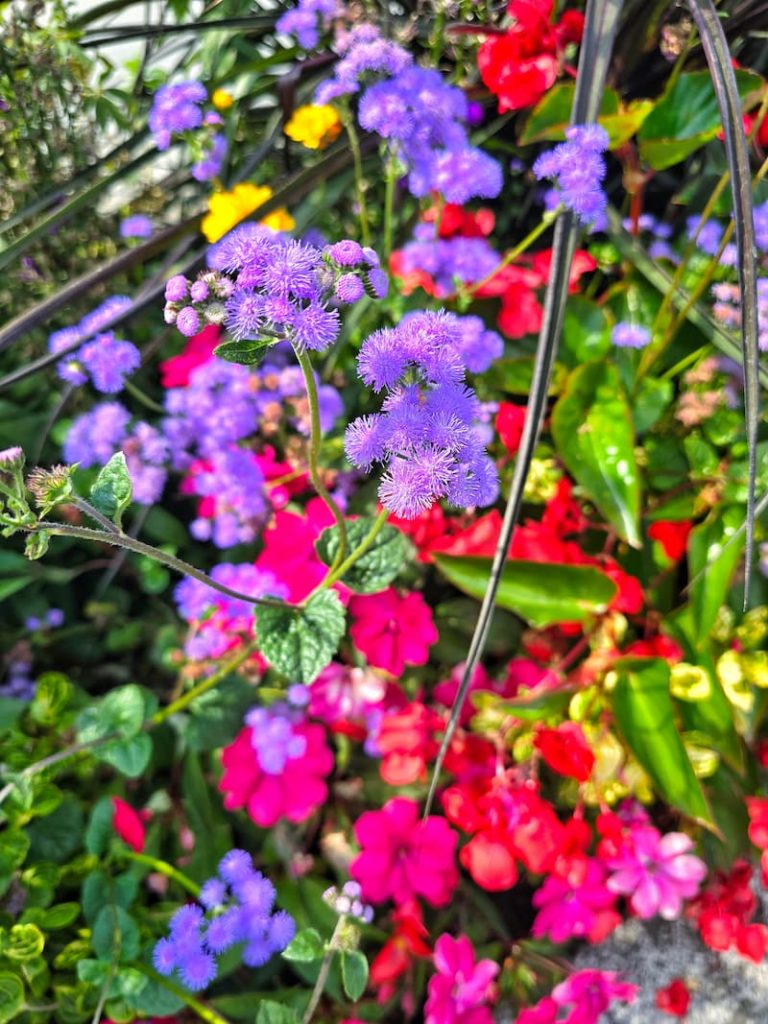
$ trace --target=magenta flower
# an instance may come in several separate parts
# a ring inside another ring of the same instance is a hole
[[[425,1017],[425,1024],[493,1024],[493,1015],[488,1004],[496,999],[493,981],[499,971],[499,965],[487,959],[476,962],[473,948],[469,939],[462,935],[455,939],[444,933],[435,941],[434,962],[437,972],[429,981]]]
[[[589,857],[573,858],[566,872],[550,874],[532,899],[535,907],[540,908],[532,929],[534,937],[548,936],[553,942],[563,942],[574,937],[587,937],[591,942],[600,941],[618,924],[620,919],[614,908],[616,895],[606,887],[606,873],[598,862]]]
[[[616,973],[590,969],[576,972],[555,988],[552,993],[552,998],[561,1008],[572,1006],[569,1015],[563,1019],[562,1024],[598,1024],[603,1013],[616,1001],[634,1002],[639,986],[620,981]]]
[[[350,635],[356,647],[366,658],[370,666],[382,669],[399,677],[407,665],[422,665],[428,661],[429,647],[438,641],[438,633],[433,620],[432,612],[420,593],[400,594],[395,588],[390,587],[380,593],[353,597],[349,605],[352,621]]]
[[[356,837],[361,846],[361,852],[350,864],[350,876],[361,884],[363,900],[380,904],[391,898],[400,905],[419,896],[435,907],[446,906],[450,901],[459,879],[455,856],[458,837],[443,818],[431,815],[422,823],[419,804],[414,800],[399,797],[389,800],[380,811],[369,811],[362,814],[354,826]]]
[[[606,882],[610,891],[630,897],[630,907],[640,918],[647,919],[657,914],[668,920],[676,919],[680,914],[683,900],[697,896],[700,884],[707,872],[705,864],[690,852],[693,847],[692,839],[681,833],[669,833],[663,836],[653,826],[632,826],[617,856],[606,860],[607,867],[614,872]]]

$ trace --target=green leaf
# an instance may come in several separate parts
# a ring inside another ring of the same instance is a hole
[[[285,959],[293,961],[306,962],[322,959],[325,952],[325,945],[321,936],[315,928],[307,928],[297,933],[282,954]]]
[[[39,928],[33,924],[17,924],[12,927],[9,933],[3,949],[3,955],[9,959],[21,962],[28,961],[38,957],[45,947],[45,937]]]
[[[359,593],[370,594],[378,592],[386,588],[398,574],[405,558],[406,544],[403,534],[393,526],[386,524],[380,530],[371,546],[342,577],[344,583],[351,589]],[[324,530],[315,544],[317,554],[326,565],[331,565],[339,548],[339,527],[335,525]],[[347,523],[348,553],[362,543],[373,527],[375,521],[371,518],[361,518]]]
[[[672,381],[649,377],[644,377],[639,383],[632,401],[632,412],[635,429],[638,433],[643,433],[650,429],[670,406],[673,390]]]
[[[136,778],[144,772],[151,758],[153,747],[151,736],[144,733],[127,740],[112,742],[95,749],[94,753],[98,759],[111,765],[128,778]]]
[[[62,713],[69,704],[74,691],[72,684],[64,674],[56,672],[46,672],[38,678],[36,687],[35,696],[29,708],[30,717],[35,722],[42,725],[51,725],[60,720]]]
[[[91,811],[85,835],[85,847],[88,853],[97,856],[103,855],[106,851],[110,841],[115,834],[113,825],[114,813],[114,806],[111,797],[104,796],[95,803]]]
[[[81,845],[83,837],[83,814],[79,802],[74,796],[67,795],[53,812],[32,822],[26,829],[31,840],[30,855],[34,860],[49,861],[58,864],[64,863]]]
[[[90,491],[91,501],[96,509],[119,525],[122,514],[132,500],[132,485],[124,453],[120,451],[113,455],[99,473]]]
[[[242,365],[252,366],[260,363],[266,355],[266,351],[274,342],[273,338],[264,339],[233,341],[226,342],[219,345],[214,349],[214,355],[226,361]]]
[[[274,668],[291,681],[310,684],[330,661],[337,650],[345,629],[345,612],[338,595],[333,590],[323,590],[311,597],[302,609],[287,606],[258,605],[256,612],[256,621],[260,650]]]
[[[138,954],[140,945],[138,926],[125,910],[115,903],[102,908],[95,920],[91,937],[91,944],[99,959],[112,962],[125,962],[135,959]]]
[[[147,983],[143,986],[141,990],[133,994],[125,994],[125,1000],[135,1013],[142,1017],[156,1017],[164,1018],[173,1016],[184,1008],[184,1001],[160,983],[152,979],[146,979]]]
[[[628,659],[616,662],[618,681],[612,693],[612,706],[617,724],[628,746],[653,781],[660,796],[673,806],[700,823],[712,826],[711,812],[675,724],[673,703],[669,690],[669,665],[662,659]]]
[[[87,707],[79,716],[76,723],[79,742],[93,742],[115,733],[127,740],[137,735],[143,726],[147,706],[144,691],[135,684],[129,684],[109,692],[98,704]]]
[[[612,351],[610,319],[604,307],[579,295],[573,295],[568,297],[563,324],[563,349],[572,356],[576,366],[601,357]]]
[[[53,907],[45,909],[41,908],[31,908],[25,911],[22,923],[34,923],[44,930],[57,930],[69,926],[78,918],[80,911],[80,905],[75,902],[58,903]]]
[[[27,586],[33,581],[31,576],[0,579],[0,601],[4,600],[16,593]]]
[[[0,733],[3,733],[15,726],[20,716],[27,706],[27,702],[18,698],[6,697],[0,697]]]
[[[720,607],[725,603],[734,571],[739,562],[743,545],[737,541],[726,544],[739,528],[741,516],[737,508],[725,509],[720,518],[705,521],[691,531],[688,544],[689,573],[691,578],[690,597],[696,634],[700,642],[704,641],[714,626]]]
[[[24,988],[19,978],[9,973],[3,972],[0,975],[0,1024],[6,1024],[14,1019],[21,1011],[24,1005]]]
[[[288,1006],[268,1000],[262,1000],[259,1004],[256,1016],[255,1024],[299,1024],[299,1018],[296,1012]]]
[[[715,91],[709,71],[685,73],[676,78],[645,119],[638,133],[640,157],[655,170],[661,170],[678,163],[717,135],[721,128],[720,114]],[[761,89],[763,80],[756,74],[740,70],[736,74],[738,91],[742,98]]]
[[[484,376],[489,385],[512,395],[529,396],[533,382],[534,370],[534,361],[531,356],[497,359]],[[556,363],[548,389],[548,395],[559,394],[565,382],[567,375],[566,368]]]
[[[355,1003],[364,994],[367,983],[369,970],[368,962],[364,954],[357,950],[349,950],[341,952],[341,966],[343,986],[348,997]]]
[[[103,907],[108,904],[115,904],[127,910],[132,903],[138,891],[138,877],[132,873],[128,872],[113,878],[102,871],[96,871],[87,876],[84,881],[82,889],[82,906],[85,919],[92,924]]]
[[[573,696],[573,690],[569,688],[536,695],[518,697],[511,699],[505,699],[494,693],[481,691],[477,691],[471,695],[471,702],[480,712],[487,711],[497,712],[527,721],[540,721],[554,714],[561,713],[566,709]]]
[[[523,145],[544,141],[562,141],[565,137],[565,131],[569,124],[575,89],[574,83],[566,82],[557,85],[548,91],[529,116],[519,141]],[[598,122],[608,132],[611,150],[620,146],[635,134],[653,107],[653,102],[648,100],[638,100],[625,105],[621,103],[618,95],[613,89],[606,89],[603,94]]]
[[[86,958],[79,961],[76,968],[78,979],[89,986],[99,987],[103,985],[108,975],[112,969],[112,964],[107,960],[98,960],[91,958]]]
[[[551,427],[557,450],[567,468],[602,513],[616,528],[620,536],[634,547],[642,545],[639,530],[640,486],[634,451],[635,437],[629,407],[615,366],[599,362],[583,365],[570,376],[566,390],[553,409]]]
[[[535,626],[542,627],[563,622],[583,622],[606,611],[616,592],[615,584],[601,571],[592,567],[554,564],[519,560],[507,562],[502,571],[495,604],[519,615]],[[481,601],[487,589],[492,559],[488,558],[464,556],[456,557],[438,554],[434,557],[438,568],[457,588]]]

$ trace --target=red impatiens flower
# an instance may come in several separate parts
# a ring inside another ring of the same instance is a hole
[[[526,412],[526,407],[507,402],[500,402],[494,426],[509,455],[515,455],[519,449],[522,436]]]
[[[673,562],[677,562],[686,552],[688,539],[693,526],[692,522],[688,520],[657,520],[648,527],[648,534],[651,539],[658,541],[668,559]]]
[[[382,717],[375,744],[382,755],[380,771],[383,780],[393,786],[403,786],[426,778],[426,764],[436,755],[439,745],[434,736],[435,732],[442,730],[444,726],[442,718],[420,702],[413,702],[401,710],[387,713]]]
[[[743,955],[756,962],[761,962],[768,950],[768,928],[764,925],[751,921],[759,905],[751,884],[753,869],[747,861],[737,860],[728,873],[718,872],[703,891],[686,907],[686,916],[693,919],[696,923],[703,942],[712,949],[723,951],[735,948]]]
[[[555,728],[540,728],[536,733],[534,744],[548,766],[561,775],[573,778],[580,782],[586,782],[589,778],[595,762],[595,756],[588,744],[581,725],[575,722],[568,721],[562,723]]]
[[[148,816],[148,812],[138,812],[120,797],[112,796],[113,808],[113,817],[112,821],[113,827],[120,839],[137,852],[141,852],[144,848],[145,838],[145,822]]]
[[[438,633],[433,621],[432,612],[421,594],[415,592],[403,594],[391,587],[379,593],[353,597],[348,605],[352,619],[350,635],[356,647],[366,658],[370,666],[382,669],[396,676],[401,675],[406,665],[424,665],[428,659],[430,646],[438,641]]]
[[[391,916],[395,924],[393,932],[371,964],[370,979],[372,986],[378,990],[378,1001],[387,1002],[394,994],[394,983],[404,974],[409,971],[415,958],[427,958],[431,956],[431,949],[428,943],[429,933],[424,923],[421,907],[417,899],[411,899],[396,907]]]
[[[198,334],[188,340],[182,353],[160,363],[161,384],[165,388],[186,387],[189,383],[189,378],[193,371],[213,358],[213,350],[220,342],[221,328],[217,325],[209,325]]]
[[[438,224],[438,237],[443,238],[452,238],[456,236],[467,237],[487,237],[493,231],[495,224],[495,215],[491,209],[483,207],[473,210],[468,210],[457,204],[446,203],[442,205],[435,204],[425,211],[422,218],[425,222]]]
[[[664,1012],[679,1018],[684,1018],[687,1014],[691,999],[690,992],[682,978],[675,978],[665,987],[657,990],[655,998],[656,1006]]]

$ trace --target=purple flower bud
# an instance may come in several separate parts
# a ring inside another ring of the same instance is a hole
[[[191,306],[184,306],[178,313],[176,321],[176,326],[180,333],[186,337],[191,337],[199,333],[200,329],[200,318],[198,312]]]
[[[196,303],[203,302],[209,297],[209,286],[202,280],[198,280],[191,285],[190,292],[191,301]]]
[[[185,276],[181,275],[177,275],[168,280],[165,287],[165,298],[167,302],[182,302],[186,300],[188,296],[189,282]]]

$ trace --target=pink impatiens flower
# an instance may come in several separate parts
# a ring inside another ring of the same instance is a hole
[[[475,954],[469,938],[462,935],[455,939],[445,933],[436,940],[434,952],[434,962],[437,972],[429,981],[424,1024],[493,1024],[493,1015],[488,1004],[494,1001],[496,995],[493,982],[499,971],[499,965],[488,959],[475,962]]]
[[[694,842],[682,833],[671,832],[663,836],[652,826],[642,825],[632,827],[616,855],[606,860],[606,865],[614,872],[606,882],[610,890],[630,897],[630,907],[640,918],[647,919],[657,914],[669,921],[680,916],[683,900],[696,896],[707,869],[703,861],[690,853]]]
[[[333,754],[327,745],[323,725],[302,723],[293,727],[292,738],[298,742],[276,772],[273,765],[263,765],[258,751],[254,745],[254,730],[250,727],[243,728],[231,745],[224,749],[222,756],[224,772],[218,787],[225,794],[224,805],[227,809],[246,808],[252,820],[261,828],[272,827],[283,817],[294,823],[303,821],[328,798],[328,789],[325,779],[334,768]]]
[[[430,646],[438,641],[438,633],[433,621],[432,612],[420,593],[402,594],[390,587],[380,593],[352,598],[348,606],[353,620],[349,633],[356,647],[366,658],[370,666],[382,669],[396,676],[401,675],[406,665],[424,665],[428,659]]]
[[[599,1024],[605,1011],[616,1001],[633,1002],[638,990],[637,986],[621,981],[616,973],[589,969],[574,973],[534,1006],[520,1012],[515,1024]],[[561,1016],[561,1012],[566,1012],[567,1016]]]
[[[362,885],[362,897],[366,902],[381,903],[391,899],[399,905],[419,895],[436,908],[448,905],[459,879],[455,855],[458,837],[443,818],[431,815],[422,824],[419,805],[415,800],[399,797],[388,801],[380,811],[369,811],[362,814],[355,825],[355,835],[363,850],[350,864],[350,875]]]
[[[606,887],[606,874],[600,863],[591,858],[580,856],[561,860],[555,873],[549,875],[539,890],[534,894],[533,903],[540,910],[533,924],[532,934],[538,938],[546,935],[554,942],[563,942],[573,937],[586,937],[592,942],[602,941],[619,923],[621,919],[615,908],[616,895]]]

